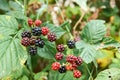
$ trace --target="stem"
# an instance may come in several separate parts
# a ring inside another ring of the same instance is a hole
[[[26,11],[25,13],[26,9],[26,2],[27,4],[26,0],[24,0],[24,13],[26,16]]]
[[[73,29],[73,33],[74,33],[76,29],[79,24],[79,22],[80,24],[85,14],[85,11],[84,13],[83,11],[81,16],[77,22],[74,26]]]
[[[47,7],[47,11],[49,8],[48,7],[48,0],[46,0]],[[48,10],[46,15],[47,21],[48,21]]]
[[[92,80],[93,80],[93,78],[89,69],[86,63],[85,66],[90,76],[91,79],[92,77]]]
[[[34,80],[33,76],[32,67],[31,60],[31,56],[30,55],[28,56],[27,65],[30,72],[31,80]]]
[[[58,2],[59,1],[55,0],[57,5],[59,9],[60,14],[64,22],[65,22],[65,20],[61,10],[59,4],[58,6]],[[69,26],[65,26],[66,29],[69,34],[70,38],[73,39],[72,33],[71,35],[69,28],[67,27]]]

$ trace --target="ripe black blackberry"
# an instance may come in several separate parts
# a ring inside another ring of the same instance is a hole
[[[59,52],[63,52],[64,50],[65,49],[63,44],[59,44],[59,46],[58,44],[56,48]]]
[[[56,40],[56,36],[55,33],[49,33],[48,36],[47,36],[49,41],[52,42]]]
[[[45,42],[41,39],[40,38],[35,40],[35,45],[40,47],[43,48],[45,44]]]
[[[32,28],[32,34],[35,36],[40,36],[42,33],[42,31],[40,27],[36,27]]]
[[[66,66],[61,66],[59,70],[57,70],[61,73],[65,73],[67,70],[66,71]]]
[[[31,33],[28,31],[24,31],[21,35],[22,38],[29,37],[27,38],[31,38]]]
[[[37,53],[37,48],[35,47],[30,47],[29,50],[29,54],[32,55],[36,55]]]
[[[30,44],[30,39],[27,37],[23,38],[22,37],[21,44],[24,46],[29,46]]]
[[[75,41],[71,40],[70,39],[67,43],[68,48],[72,49],[75,48]]]

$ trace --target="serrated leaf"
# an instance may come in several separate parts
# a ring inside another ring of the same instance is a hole
[[[40,72],[36,74],[35,73],[34,79],[37,80],[42,80],[46,77],[47,77],[48,74],[45,72]]]
[[[84,62],[85,61],[87,63],[89,63],[95,60],[95,57],[97,53],[96,48],[95,50],[94,46],[91,45],[86,43],[83,41],[79,41],[77,42],[76,43],[76,48],[79,49],[80,53],[80,55]]]
[[[97,76],[95,80],[120,80],[120,69],[116,68],[109,68],[111,69],[107,69],[105,70],[100,72]]]
[[[56,34],[57,35],[57,39],[58,39],[67,31],[64,30],[60,27],[58,27],[52,24],[48,24],[46,25],[50,30],[50,32],[52,32]]]
[[[89,43],[97,43],[102,40],[104,36],[106,33],[106,28],[104,24],[104,21],[100,20],[90,20],[92,21],[88,22],[82,31],[81,38]]]
[[[12,7],[12,10],[6,13],[6,14],[14,17],[20,19],[25,19],[26,17],[24,14],[24,7],[19,4],[21,3],[17,4],[19,3],[13,1],[9,1],[9,5],[11,9]]]
[[[9,5],[7,1],[8,0],[0,0],[0,10],[2,10],[6,11],[10,10]]]
[[[45,58],[50,59],[54,59],[54,57],[56,53],[55,44],[47,41],[46,42],[44,46],[44,48],[40,48],[36,49],[38,50],[38,55]]]
[[[15,18],[14,18],[10,16],[4,15],[0,15],[0,34],[9,35],[16,34],[18,30],[18,24]]]
[[[89,10],[88,9],[87,4],[87,0],[74,0],[74,2],[75,2],[85,11]]]
[[[116,47],[114,48],[120,47],[120,43],[115,40],[111,37],[105,37],[102,42],[104,43],[104,48],[107,47]]]
[[[21,69],[27,58],[27,53],[25,48],[20,44],[20,40],[16,38],[8,37],[10,36],[5,36],[5,38],[1,39],[0,40],[0,49],[1,47],[0,52],[0,78],[4,77],[12,73],[13,72],[18,70]]]
[[[27,18],[24,14],[23,12],[19,11],[10,11],[7,13],[6,14],[16,18],[19,19],[24,19],[25,20]]]

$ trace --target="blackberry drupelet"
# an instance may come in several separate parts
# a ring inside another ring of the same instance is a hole
[[[35,40],[35,45],[40,47],[43,48],[45,44],[45,42],[41,39],[40,38]]]
[[[24,46],[29,46],[30,44],[30,39],[27,37],[23,38],[22,37],[21,44]]]
[[[22,38],[29,37],[27,38],[31,38],[31,33],[28,31],[24,31],[21,35]]]
[[[35,36],[40,36],[42,32],[41,33],[41,28],[39,27],[35,27],[33,28],[32,29],[32,34]]]
[[[47,36],[49,41],[52,42],[56,40],[56,36],[55,33],[49,33],[48,36]]]
[[[59,70],[57,70],[61,73],[65,73],[67,70],[66,71],[66,66],[61,66]]]
[[[65,49],[63,44],[58,44],[60,45],[57,45],[56,49],[60,52],[63,52]]]
[[[75,48],[75,41],[71,40],[70,39],[67,43],[68,48],[72,49]]]
[[[29,50],[29,54],[32,55],[36,55],[37,53],[37,48],[35,47],[30,47]]]
[[[59,53],[56,53],[55,58],[57,60],[61,60],[63,58],[63,54],[61,52],[57,52]]]

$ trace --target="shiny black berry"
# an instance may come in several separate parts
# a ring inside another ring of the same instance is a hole
[[[40,47],[43,48],[45,44],[45,42],[41,39],[40,38],[35,40],[35,45]]]
[[[72,49],[75,48],[75,41],[71,40],[70,39],[67,43],[68,48]]]
[[[37,48],[35,47],[30,47],[29,50],[29,54],[32,55],[36,55],[37,53]]]
[[[40,36],[42,33],[42,31],[40,27],[36,27],[32,28],[32,34],[35,36]]]
[[[31,38],[31,33],[28,31],[24,31],[21,35],[22,38],[29,37],[27,38]]]
[[[59,70],[57,70],[61,73],[65,73],[66,71],[66,67],[65,66],[61,66]]]
[[[56,40],[56,36],[55,33],[49,33],[48,36],[47,36],[49,41],[52,42]]]

